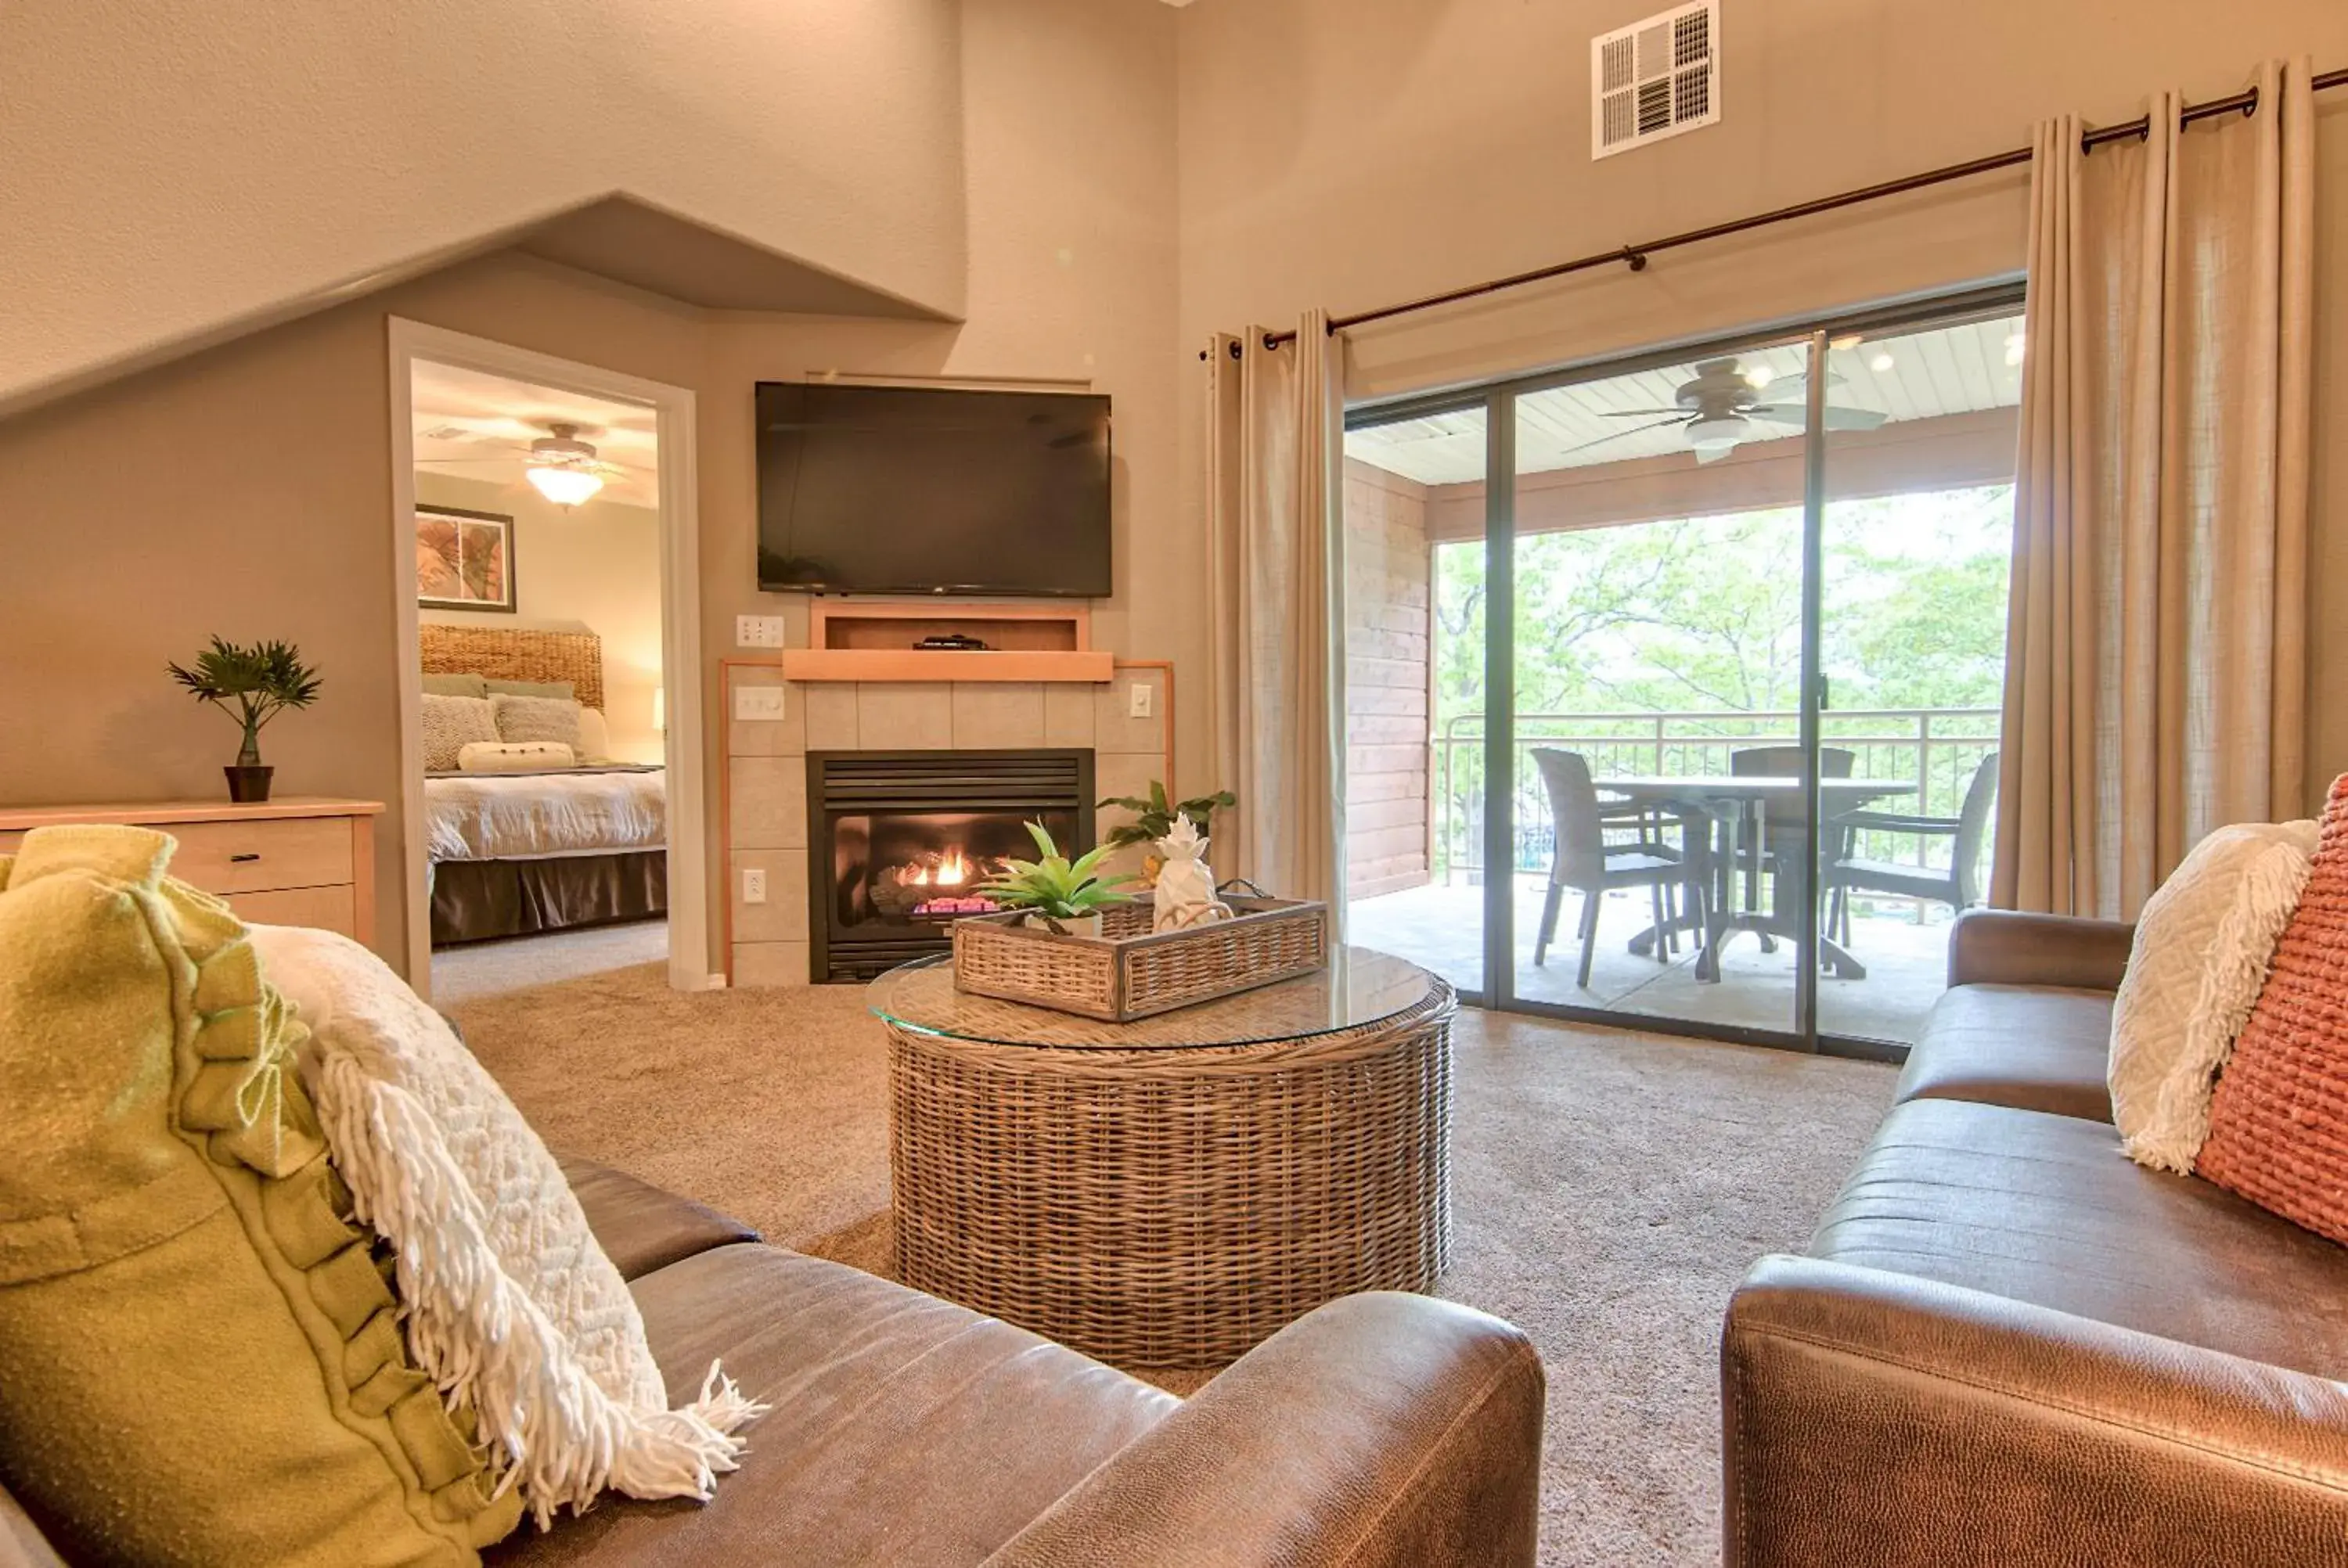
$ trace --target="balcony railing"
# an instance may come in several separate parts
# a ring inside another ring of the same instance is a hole
[[[1547,797],[1529,752],[1537,745],[1581,752],[1601,784],[1608,775],[1717,775],[1730,772],[1730,753],[1754,745],[1797,743],[1799,715],[1794,712],[1713,712],[1517,714],[1513,785],[1515,870],[1546,873],[1555,840]],[[1831,710],[1821,715],[1822,744],[1853,752],[1853,777],[1910,781],[1917,792],[1883,808],[1921,815],[1954,816],[1978,765],[1998,747],[1999,709],[1982,708]],[[1485,753],[1482,715],[1463,715],[1445,722],[1433,739],[1434,866],[1439,880],[1477,876],[1483,870]],[[1949,839],[1877,834],[1861,835],[1857,852],[1870,858],[1946,867],[1952,846]]]

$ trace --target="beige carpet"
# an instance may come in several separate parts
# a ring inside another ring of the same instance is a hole
[[[1882,1066],[1585,1029],[1468,1011],[1456,1032],[1455,1263],[1441,1293],[1518,1322],[1540,1345],[1549,1373],[1542,1562],[1553,1564],[1717,1563],[1716,1348],[1718,1316],[1735,1280],[1759,1254],[1799,1246],[1888,1104],[1893,1074]],[[854,988],[685,995],[665,990],[658,969],[642,968],[486,999],[454,1008],[473,1046],[551,1143],[612,1163],[734,1213],[780,1242],[872,1268],[886,1263],[885,1042]]]

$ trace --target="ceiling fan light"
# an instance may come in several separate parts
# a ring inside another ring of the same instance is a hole
[[[574,507],[592,497],[603,486],[602,478],[589,469],[562,466],[534,466],[526,469],[526,478],[549,501],[562,507]]]
[[[1712,448],[1725,449],[1733,446],[1748,433],[1747,422],[1740,416],[1701,417],[1685,425],[1686,437],[1691,445],[1700,449]]]
[[[1745,380],[1756,390],[1766,388],[1775,378],[1776,373],[1769,365],[1763,364],[1749,367],[1745,374]]]
[[[2021,331],[2015,331],[2008,335],[2004,341],[2004,364],[2010,367],[2019,366],[2023,363],[2026,354],[2026,333]]]
[[[1876,353],[1869,360],[1869,369],[1877,373],[1888,373],[1894,367],[1895,362],[1893,355],[1889,351]]]

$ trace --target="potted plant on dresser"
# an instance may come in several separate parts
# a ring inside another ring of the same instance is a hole
[[[168,665],[170,675],[200,702],[228,711],[233,702],[243,736],[236,763],[223,768],[232,803],[260,803],[269,798],[273,768],[263,764],[258,747],[259,732],[282,711],[309,706],[323,685],[317,671],[303,663],[294,646],[276,640],[242,647],[227,642],[216,633],[191,670],[174,662]]]

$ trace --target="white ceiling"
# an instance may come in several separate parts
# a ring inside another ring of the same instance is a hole
[[[2009,363],[2009,343],[2023,328],[2019,316],[1853,343],[1829,352],[1829,404],[1882,413],[1893,423],[2019,405],[2022,368]],[[1678,387],[1696,374],[1692,363],[1535,393],[1519,399],[1519,473],[1528,474],[1679,454],[1694,460],[1685,436],[1675,426],[1651,428],[1670,415],[1634,415],[1632,410],[1672,410]],[[1478,408],[1347,432],[1347,456],[1429,486],[1479,482],[1485,477],[1484,415]],[[1766,366],[1772,384],[1799,399],[1807,347],[1799,342],[1735,355],[1748,379]],[[1768,441],[1741,442],[1740,448],[1800,439],[1799,426],[1756,423],[1756,429],[1774,433]],[[1873,368],[1879,355],[1891,358],[1889,369]]]
[[[550,435],[553,422],[579,425],[575,437],[596,446],[606,484],[597,498],[656,509],[658,504],[655,412],[652,407],[613,402],[471,370],[417,361],[411,387],[416,467],[425,472],[524,489],[524,459],[530,441]]]

